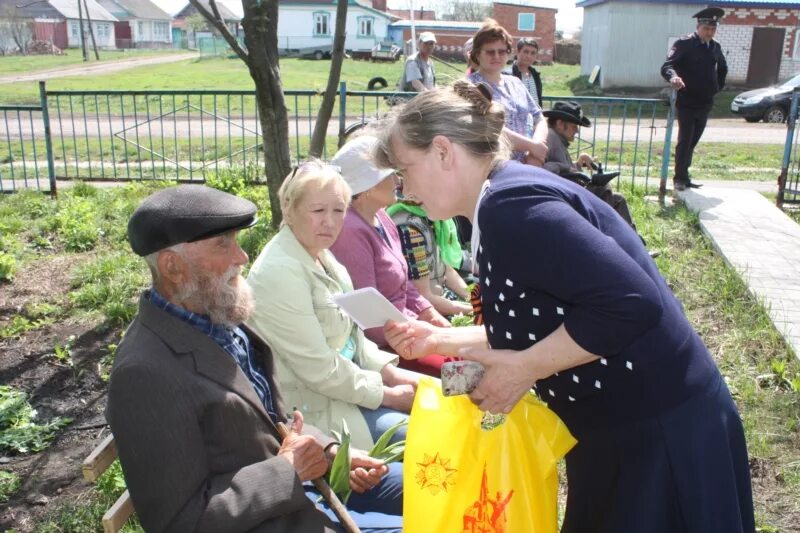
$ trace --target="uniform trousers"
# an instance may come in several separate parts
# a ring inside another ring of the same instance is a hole
[[[677,117],[679,126],[678,139],[675,150],[675,169],[674,180],[678,182],[689,183],[689,169],[692,163],[694,149],[703,134],[711,108],[708,106],[700,108],[688,108],[679,106],[677,108]]]

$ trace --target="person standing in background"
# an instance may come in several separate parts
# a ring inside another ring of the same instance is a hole
[[[702,135],[716,94],[724,87],[728,69],[726,61],[720,45],[714,38],[719,20],[724,16],[724,9],[710,7],[700,11],[693,16],[697,21],[696,31],[677,40],[672,46],[660,71],[662,76],[677,92],[676,108],[679,127],[678,139],[675,151],[675,172],[673,180],[674,189],[680,191],[689,188],[698,188],[702,186],[691,181],[688,171],[691,165],[694,149]]]

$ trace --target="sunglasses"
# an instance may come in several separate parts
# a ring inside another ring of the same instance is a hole
[[[305,162],[294,165],[290,176],[284,181],[289,182],[294,179],[299,171],[302,173],[308,170],[315,169],[321,170],[330,169],[341,175],[341,169],[339,166],[323,163],[316,161],[307,161]]]
[[[482,49],[480,53],[484,53],[488,56],[493,57],[497,56],[499,57],[504,56],[509,54],[511,52],[506,48],[501,49]]]

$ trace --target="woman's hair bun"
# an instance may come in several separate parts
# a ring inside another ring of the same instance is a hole
[[[465,80],[458,80],[453,85],[454,92],[460,97],[470,103],[479,115],[486,115],[490,110],[492,106],[492,94],[490,89],[485,83],[474,84]]]

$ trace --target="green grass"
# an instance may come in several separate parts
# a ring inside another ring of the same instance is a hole
[[[7,501],[13,493],[17,491],[21,484],[20,477],[11,472],[0,470],[0,503],[3,503]]]
[[[0,72],[3,76],[16,74],[31,73],[38,71],[70,67],[85,64],[80,49],[67,49],[63,55],[0,56]],[[158,56],[177,53],[186,53],[186,50],[163,49],[165,50],[99,50],[100,59],[103,63],[151,56]],[[88,65],[96,62],[94,52],[90,51]]]
[[[27,454],[41,451],[47,448],[56,435],[59,429],[71,423],[72,419],[68,418],[56,417],[42,424],[37,421],[37,413],[30,404],[26,393],[5,385],[0,385],[0,453],[7,454]]]

